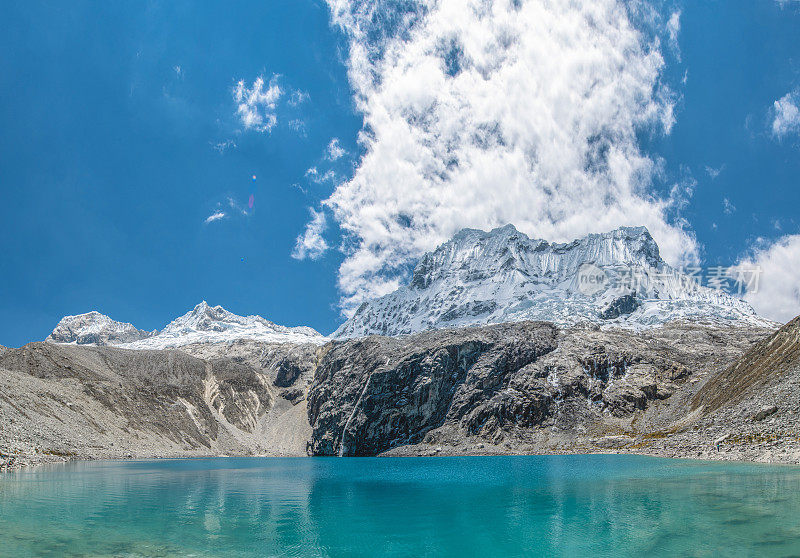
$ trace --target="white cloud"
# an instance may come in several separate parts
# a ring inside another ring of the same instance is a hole
[[[289,128],[293,130],[302,136],[306,136],[306,129],[305,122],[301,119],[293,119],[288,122]]]
[[[205,219],[204,223],[209,223],[222,219],[226,217],[225,213],[221,211],[216,211],[210,215]]]
[[[339,159],[344,156],[348,152],[343,148],[341,147],[338,138],[333,138],[329,143],[326,149],[326,158],[330,161],[335,161]]]
[[[736,208],[732,202],[727,198],[723,198],[723,210],[725,214],[729,215],[733,214],[736,210]]]
[[[291,93],[288,101],[289,105],[294,106],[298,106],[308,101],[310,97],[308,93],[300,90],[296,90]]]
[[[329,169],[322,174],[316,167],[312,167],[307,169],[304,176],[309,180],[317,184],[332,183],[336,182],[336,175],[334,171]]]
[[[678,41],[678,37],[680,29],[680,23],[681,11],[679,10],[672,14],[667,23],[667,32],[670,46],[679,62],[681,59],[680,50]]]
[[[250,215],[249,207],[243,205],[238,202],[232,197],[228,195],[227,200],[229,208],[235,212],[244,216]]]
[[[744,297],[759,313],[768,318],[781,322],[787,322],[800,314],[800,273],[798,273],[798,262],[800,262],[800,235],[789,235],[760,250],[756,250],[754,254],[740,263],[738,267],[743,270],[753,270],[760,271],[757,288],[746,293]]]
[[[672,93],[661,85],[664,62],[657,37],[666,27],[662,18],[657,34],[637,29],[635,9],[621,0],[527,1],[441,0],[433,4],[328,0],[333,19],[349,36],[349,75],[365,125],[358,139],[366,152],[352,179],[337,186],[324,205],[330,208],[344,235],[346,258],[338,272],[345,314],[351,312],[361,301],[393,290],[405,276],[411,263],[465,226],[487,229],[511,222],[527,234],[560,242],[623,225],[647,225],[672,264],[696,258],[696,241],[673,216],[678,209],[673,199],[655,196],[652,182],[662,166],[639,150],[637,132],[669,132],[674,122]]]
[[[238,145],[232,140],[229,139],[227,140],[215,143],[209,142],[213,149],[219,153],[222,154],[229,149],[235,149]]]
[[[773,105],[772,112],[773,119],[772,124],[772,132],[775,137],[781,138],[791,133],[800,132],[800,101],[800,92],[796,91],[787,94],[780,99],[775,101]]]
[[[717,168],[709,166],[705,166],[705,170],[712,180],[715,180],[722,172],[725,168],[725,164],[724,164]]]
[[[313,208],[309,208],[311,218],[306,227],[304,233],[297,238],[295,246],[291,256],[296,259],[304,259],[309,258],[313,260],[317,259],[323,255],[328,248],[328,244],[322,236],[327,226],[326,214],[322,211],[317,212]]]
[[[253,129],[263,132],[268,132],[277,124],[277,117],[275,113],[277,103],[283,93],[278,83],[278,76],[274,74],[267,86],[262,75],[253,82],[252,87],[246,87],[244,80],[239,80],[233,90],[233,97],[237,105],[237,111],[243,126],[247,129]]]
[[[223,219],[238,218],[245,218],[252,214],[253,209],[249,207],[249,203],[244,205],[241,204],[229,195],[224,202],[217,203],[215,208],[209,216],[203,221],[207,224]]]

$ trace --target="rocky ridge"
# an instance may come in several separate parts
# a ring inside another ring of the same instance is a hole
[[[524,322],[426,332],[402,337],[376,336],[324,344],[272,344],[249,340],[185,345],[176,350],[130,350],[118,347],[33,343],[19,349],[0,349],[0,464],[25,464],[67,459],[233,455],[439,455],[620,452],[670,456],[800,463],[800,326],[796,320],[777,332],[753,327],[675,323],[639,331],[593,327],[561,327],[545,322]],[[737,383],[739,376],[757,379]]]

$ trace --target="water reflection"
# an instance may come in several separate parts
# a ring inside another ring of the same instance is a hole
[[[639,555],[650,552],[697,555],[800,554],[800,468],[670,461],[626,456],[532,456],[522,457],[398,459],[259,459],[175,460],[116,463],[79,463],[33,470],[0,477],[0,531],[5,546],[0,555],[113,555],[164,556],[169,555],[230,556],[309,555],[351,556],[443,554],[456,556],[486,554],[541,556],[588,554]]]

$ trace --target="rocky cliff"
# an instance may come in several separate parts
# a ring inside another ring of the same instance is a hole
[[[558,329],[550,323],[524,322],[494,326],[434,331],[399,338],[373,337],[334,344],[318,367],[308,398],[309,419],[314,431],[310,450],[319,455],[373,455],[412,444],[443,445],[474,451],[479,445],[503,448],[496,451],[546,452],[561,446],[591,445],[592,440],[620,432],[633,437],[668,425],[684,415],[686,398],[713,374],[734,362],[752,343],[766,335],[764,330],[679,324],[641,332],[587,328]]]
[[[438,454],[628,452],[668,456],[800,462],[800,322],[794,321],[777,332],[750,326],[675,323],[640,331],[591,327],[562,328],[547,322],[522,322],[427,332],[401,337],[374,336],[325,344],[270,344],[251,340],[183,345],[180,350],[129,350],[120,348],[34,343],[19,349],[0,349],[0,454],[23,463],[72,458],[102,458],[221,455],[427,455]]]

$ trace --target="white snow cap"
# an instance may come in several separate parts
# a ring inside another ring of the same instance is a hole
[[[219,306],[210,306],[203,300],[189,312],[175,319],[159,332],[142,332],[130,324],[123,324],[97,312],[63,318],[47,340],[52,342],[118,346],[133,349],[162,349],[182,346],[195,343],[212,343],[231,342],[243,339],[273,343],[323,343],[328,340],[309,326],[287,327],[276,324],[256,315],[243,317],[232,313]],[[126,332],[121,336],[118,331]]]
[[[665,263],[653,238],[645,227],[622,227],[607,233],[590,235],[568,243],[553,243],[528,237],[510,224],[488,232],[464,228],[450,240],[422,257],[414,270],[411,281],[394,292],[362,305],[332,336],[336,338],[357,337],[373,334],[398,335],[439,328],[529,320],[543,320],[566,326],[587,322],[635,329],[663,324],[673,320],[774,325],[757,315],[747,303],[722,291],[700,286],[688,276]]]

